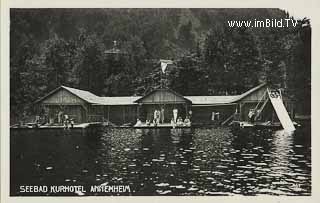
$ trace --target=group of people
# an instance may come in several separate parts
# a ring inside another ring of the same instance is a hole
[[[183,120],[181,116],[179,118],[178,115],[178,109],[174,108],[173,111],[173,116],[171,120],[171,124],[173,127],[178,126],[191,126],[191,120],[192,112],[191,109],[188,113],[188,114],[184,120]],[[155,109],[153,114],[153,118],[152,120],[146,119],[145,124],[149,126],[151,125],[156,126],[160,124],[165,122],[164,112],[164,108],[160,108],[162,109],[160,110]],[[142,125],[142,121],[139,119],[137,119],[135,126],[140,126]]]
[[[153,121],[154,124],[164,123],[164,108],[161,108],[161,110],[157,110],[157,108],[154,112]]]
[[[183,120],[180,116],[175,123],[174,118],[171,120],[171,124],[173,127],[178,126],[191,126],[191,121],[188,116],[184,119],[184,122]]]
[[[70,127],[73,128],[74,126],[74,122],[73,118],[68,118],[70,117],[66,114],[65,113],[63,122],[64,128],[65,129],[69,129]]]
[[[58,116],[58,122],[59,124],[63,124],[65,130],[66,129],[73,128],[74,126],[74,120],[73,118],[69,118],[69,115],[67,114],[65,114],[61,111],[59,111]]]

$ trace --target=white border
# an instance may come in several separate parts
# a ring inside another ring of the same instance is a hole
[[[217,1],[201,0],[158,0],[154,1],[142,0],[119,0],[115,1],[107,0],[11,0],[1,0],[1,91],[1,190],[1,202],[7,203],[16,202],[70,202],[74,201],[79,202],[104,202],[108,201],[117,202],[129,201],[146,202],[156,202],[165,201],[186,202],[194,201],[205,202],[254,202],[320,202],[319,194],[320,190],[319,150],[317,145],[319,144],[319,134],[320,130],[317,124],[319,112],[320,93],[317,92],[319,83],[317,76],[320,77],[320,31],[320,0],[290,0],[283,1],[277,0],[266,1],[242,0],[228,0],[230,1],[222,0]],[[269,196],[247,197],[243,196],[221,197],[214,196],[196,197],[192,196],[176,197],[163,197],[155,196],[133,197],[9,197],[9,190],[9,116],[9,18],[9,8],[63,8],[67,7],[78,8],[120,8],[122,7],[129,8],[210,8],[279,8],[284,9],[298,16],[306,15],[311,19],[312,35],[312,197],[287,197]]]

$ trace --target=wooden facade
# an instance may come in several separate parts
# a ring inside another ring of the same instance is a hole
[[[114,105],[110,106],[105,106],[104,109],[104,114],[106,119],[113,123],[118,125],[123,124],[129,123],[133,124],[136,122],[137,116],[137,106],[129,105]]]
[[[232,115],[234,114],[236,109],[236,105],[215,105],[211,106],[209,105],[207,106],[193,106],[192,109],[193,114],[192,118],[192,122],[196,124],[220,124],[223,122]]]
[[[96,122],[109,121],[113,123],[118,125],[122,124],[131,123],[131,124],[136,122],[137,116],[137,105],[91,105],[89,109],[89,113],[90,113],[88,117],[90,122]]]
[[[143,97],[137,100],[136,102],[140,104],[183,104],[192,104],[190,103],[192,102],[185,98],[181,95],[169,89],[157,89],[159,90],[155,90]]]
[[[238,103],[238,107],[237,112],[238,110],[240,117],[238,118],[242,121],[249,121],[248,115],[250,110],[250,109],[254,109],[261,100],[261,99],[265,94],[267,90],[267,86],[266,85],[260,88],[255,91],[253,91],[249,94],[246,95],[237,102]]]
[[[237,106],[237,110],[239,113],[239,120],[244,121],[249,121],[249,117],[248,116],[250,109],[255,109],[257,105],[261,102],[263,102],[262,97],[263,99],[267,98],[263,96],[268,93],[266,92],[268,87],[267,85],[261,85],[261,87],[253,91],[251,91],[246,94],[237,101],[238,105]],[[276,120],[275,112],[270,102],[270,100],[266,105],[263,111],[269,113],[265,114],[262,113],[259,119],[264,120]],[[287,95],[282,94],[283,101],[286,108],[291,118],[294,118],[294,102],[290,100],[285,96]]]
[[[74,119],[75,123],[82,123],[87,122],[88,109],[89,105],[88,106],[87,102],[66,90],[67,89],[60,89],[60,90],[43,99],[40,104],[39,109],[45,111],[48,117],[48,122],[51,123],[58,123],[59,119],[58,120],[59,112],[63,112],[61,113],[66,114],[71,118]]]
[[[65,89],[62,89],[42,100],[42,104],[47,105],[58,105],[56,104],[65,105],[82,105],[86,104],[86,102],[75,95],[71,93]]]
[[[190,110],[192,102],[181,95],[169,89],[159,89],[151,92],[145,96],[137,100],[136,103],[138,103],[138,115],[139,119],[144,120],[148,120],[152,121],[154,117],[154,114],[155,110],[159,110],[160,112],[162,108],[164,111],[164,122],[166,123],[170,123],[170,122],[173,117],[173,109],[177,109],[178,111],[178,117],[180,117],[185,118],[187,115],[189,110]]]
[[[173,109],[177,109],[178,111],[178,117],[185,118],[190,107],[188,105],[184,104],[166,104],[162,105],[154,104],[149,104],[147,105],[143,104],[138,106],[139,110],[138,118],[143,121],[148,120],[152,121],[154,117],[154,112],[155,110],[159,110],[160,111],[163,107],[164,111],[164,122],[166,123],[170,123],[172,118],[173,118]]]
[[[267,89],[267,85],[262,84],[240,95],[228,96],[191,96],[185,97],[169,89],[157,89],[142,97],[100,97],[95,95],[90,92],[62,86],[54,90],[47,95],[36,101],[40,109],[46,109],[46,113],[49,118],[50,123],[54,123],[58,122],[59,111],[70,116],[76,123],[109,121],[118,125],[129,123],[134,124],[138,118],[143,121],[148,120],[152,121],[154,116],[154,111],[164,109],[164,122],[169,124],[173,116],[173,109],[178,109],[178,117],[186,118],[192,110],[192,115],[191,119],[193,123],[209,124],[216,123],[220,124],[237,112],[239,120],[247,121],[250,109],[254,109],[261,100]],[[294,117],[294,103],[288,99],[283,94],[283,99],[290,115]],[[265,107],[266,110],[272,112],[273,110],[271,105],[267,104]]]

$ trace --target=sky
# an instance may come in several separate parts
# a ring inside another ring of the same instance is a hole
[[[294,7],[296,8],[284,8],[282,9],[290,13],[289,14],[289,15],[294,17],[294,19],[298,19],[296,20],[303,19],[305,17],[309,18],[310,20],[311,16],[310,18],[310,13],[308,9],[304,7],[302,8]]]

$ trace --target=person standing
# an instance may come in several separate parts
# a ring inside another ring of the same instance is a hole
[[[248,115],[250,122],[253,123],[255,119],[255,110],[254,109],[250,109]]]
[[[177,122],[178,110],[179,109],[174,108],[173,111],[174,122],[176,123]]]
[[[63,112],[61,111],[59,111],[58,114],[58,123],[61,124],[63,119],[62,114],[63,116]]]
[[[152,120],[156,120],[157,116],[157,110],[155,108],[154,113],[154,119]]]
[[[190,115],[188,115],[190,122],[192,118],[192,110],[190,109],[188,113]]]
[[[68,123],[69,125],[69,117],[66,113],[64,116],[64,125],[65,129],[68,129],[69,127]]]
[[[158,125],[160,122],[160,111],[158,110],[156,110],[156,121]]]
[[[162,106],[161,111],[161,117],[160,115],[161,119],[161,123],[164,123],[164,108]]]
[[[70,120],[71,128],[75,127],[74,126],[74,121],[72,117]]]

